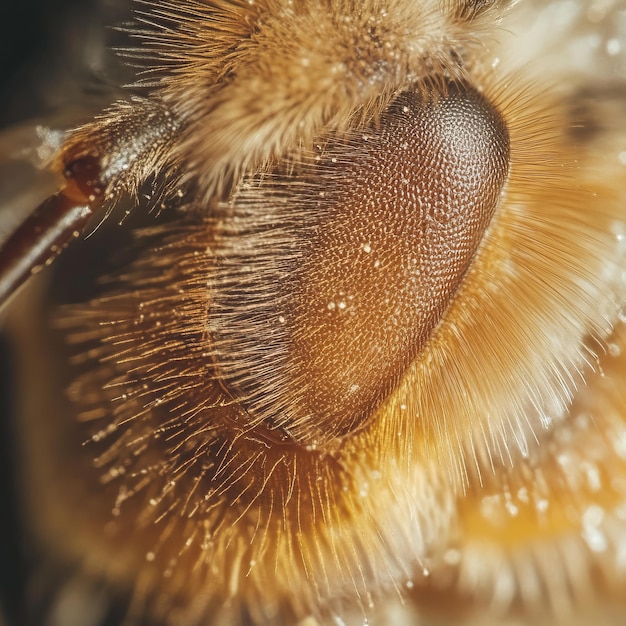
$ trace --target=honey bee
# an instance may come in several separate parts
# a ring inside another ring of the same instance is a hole
[[[0,213],[6,234],[0,249],[0,294],[16,383],[14,464],[20,493],[13,531],[23,535],[24,598],[6,612],[17,625],[117,624],[159,626],[405,624],[621,624],[626,611],[626,0],[136,0],[120,30],[131,42],[120,48],[121,72],[134,70],[130,87],[109,90],[111,102],[83,122],[28,124],[25,132],[6,131],[1,153],[34,160],[39,170],[18,204]]]

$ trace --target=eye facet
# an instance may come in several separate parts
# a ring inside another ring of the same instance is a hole
[[[468,84],[449,84],[442,94],[428,97],[419,90],[403,93],[392,103],[376,125],[341,140],[330,140],[302,165],[295,180],[284,182],[279,172],[251,190],[242,191],[220,221],[215,236],[218,264],[211,294],[208,321],[218,374],[255,423],[262,421],[302,444],[320,444],[359,428],[395,386],[407,366],[424,345],[456,291],[495,210],[508,172],[509,148],[507,127],[496,109]]]

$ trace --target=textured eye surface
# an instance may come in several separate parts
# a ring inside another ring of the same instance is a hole
[[[626,2],[622,0],[362,0],[119,0],[95,3],[117,28],[86,40],[90,69],[106,88],[94,116],[84,98],[67,89],[66,110],[0,135],[0,187],[10,189],[0,220],[0,295],[14,291],[7,281],[6,249],[47,233],[46,206],[96,213],[83,238],[60,220],[54,225],[71,244],[47,270],[62,246],[54,245],[28,264],[32,249],[19,256],[26,288],[1,309],[16,387],[0,424],[15,438],[1,496],[21,495],[0,513],[0,529],[16,549],[0,556],[4,626],[171,626],[508,625],[622,624],[626,618],[626,203]],[[56,77],[50,93],[36,82],[38,93],[55,103],[68,83]],[[39,168],[30,178],[14,167],[26,160]],[[108,32],[115,54],[94,42]]]
[[[265,421],[303,444],[323,443],[359,428],[390,393],[409,364],[421,350],[457,290],[495,210],[508,170],[508,133],[499,113],[471,87],[450,85],[440,94],[405,93],[392,103],[377,124],[348,137],[326,143],[302,165],[300,174],[281,178],[280,174],[238,195],[214,230],[218,262],[207,320],[218,372],[255,421]]]

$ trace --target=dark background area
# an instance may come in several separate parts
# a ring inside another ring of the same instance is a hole
[[[50,113],[67,106],[79,106],[83,99],[108,91],[121,80],[121,64],[110,47],[126,43],[112,27],[128,22],[132,3],[128,0],[4,0],[0,9],[0,127],[5,127],[15,123]]]
[[[62,47],[67,46],[68,25],[72,20],[72,14],[83,12],[89,3],[82,0],[7,0],[0,11],[0,117],[3,126],[28,118],[41,112],[41,107],[46,104],[46,89],[55,86],[46,84],[54,80],[53,75],[68,62],[62,59]]]
[[[74,108],[80,110],[87,101],[102,99],[119,82],[120,64],[109,48],[116,35],[111,27],[128,19],[130,3],[126,0],[1,0],[0,5],[0,130],[33,120],[56,116]],[[2,332],[2,319],[0,313],[0,626],[25,626],[25,589],[29,566],[28,546],[23,535],[24,525],[19,514],[19,490],[15,467],[15,425],[12,421],[14,398],[13,352],[10,340]],[[0,178],[0,195],[4,183]]]
[[[45,89],[42,85],[42,78],[46,73],[45,57],[59,42],[58,36],[69,13],[79,5],[82,0],[6,0],[0,9],[0,129],[41,113],[46,104]],[[15,468],[15,426],[12,421],[15,381],[12,365],[12,349],[10,341],[0,332],[0,625],[4,617],[8,626],[19,626],[22,621],[24,588],[26,576],[25,548],[21,531],[23,527],[19,513],[19,497]]]

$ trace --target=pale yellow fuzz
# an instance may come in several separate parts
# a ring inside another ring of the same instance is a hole
[[[466,73],[462,57],[481,52],[481,38],[490,36],[485,15],[477,17],[472,31],[458,15],[458,4],[435,1],[416,2],[368,0],[364,2],[305,0],[294,2],[271,0],[252,3],[217,3],[216,7],[196,2],[180,3],[168,13],[180,17],[175,26],[156,33],[150,44],[168,62],[180,50],[174,61],[176,71],[163,77],[160,90],[165,101],[170,103],[188,126],[175,155],[189,168],[184,178],[199,178],[206,196],[245,173],[250,173],[279,156],[309,144],[313,138],[331,131],[344,131],[359,121],[374,119],[392,97],[410,85],[429,80],[439,83],[443,74],[461,79]]]

